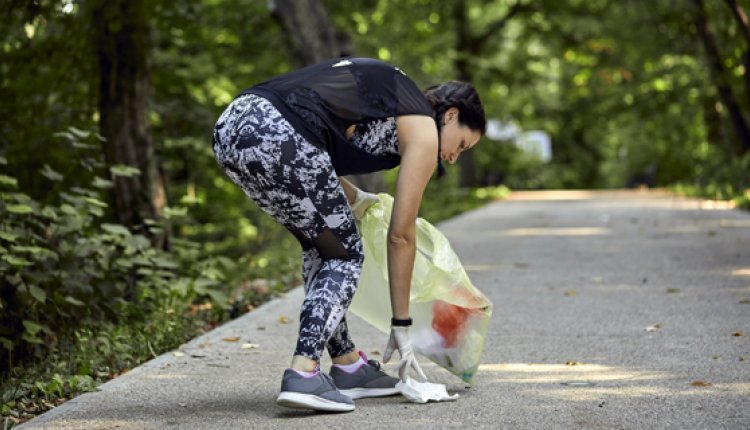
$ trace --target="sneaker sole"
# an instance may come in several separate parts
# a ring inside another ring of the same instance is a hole
[[[390,396],[400,394],[400,391],[394,387],[395,388],[364,388],[342,389],[338,390],[343,394],[346,395],[353,399],[357,399],[371,397],[379,397]]]
[[[281,392],[277,398],[276,403],[289,408],[306,409],[310,409],[319,411],[338,412],[347,412],[355,410],[355,405],[337,402],[325,399],[315,395],[292,392]]]

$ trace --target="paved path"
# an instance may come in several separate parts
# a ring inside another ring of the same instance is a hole
[[[274,404],[283,370],[293,349],[297,311],[302,297],[299,289],[180,348],[186,355],[166,354],[103,386],[101,392],[86,394],[20,427],[24,429],[158,429],[375,428],[642,429],[749,429],[750,421],[750,214],[702,203],[651,193],[629,192],[599,193],[516,193],[511,200],[496,203],[441,224],[476,285],[494,301],[495,309],[477,382],[471,389],[443,370],[423,362],[428,376],[462,395],[455,403],[419,405],[407,403],[400,397],[358,400],[354,413],[331,415],[286,410]],[[386,337],[353,316],[350,323],[360,347],[367,352],[382,351]],[[258,343],[258,349],[241,349],[242,343]],[[239,335],[239,343],[222,340]],[[280,323],[280,317],[290,318],[292,323]]]

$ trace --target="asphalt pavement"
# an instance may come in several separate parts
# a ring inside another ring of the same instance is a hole
[[[282,374],[293,352],[302,292],[300,288],[149,362],[17,428],[22,429],[270,429],[275,428],[418,429],[458,428],[557,429],[750,429],[750,214],[719,203],[678,198],[665,193],[638,191],[592,192],[515,192],[511,199],[494,203],[439,224],[440,229],[450,240],[475,285],[495,304],[477,381],[470,387],[444,370],[421,358],[422,367],[432,381],[442,383],[461,397],[453,403],[411,404],[402,397],[356,400],[356,411],[343,414],[326,414],[286,409],[275,404]],[[372,358],[378,358],[385,346],[386,336],[351,314],[348,321],[356,343]],[[323,368],[327,371],[331,360],[323,359]]]

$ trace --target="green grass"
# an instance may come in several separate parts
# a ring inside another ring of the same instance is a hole
[[[739,190],[732,186],[715,184],[704,186],[689,185],[683,184],[679,184],[669,188],[678,195],[689,197],[694,197],[714,200],[733,201],[737,208],[746,210],[750,210],[750,188],[743,190]]]

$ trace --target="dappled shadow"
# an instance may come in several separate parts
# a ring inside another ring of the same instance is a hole
[[[529,387],[521,388],[526,394],[566,401],[592,401],[604,398],[636,398],[660,396],[683,397],[698,397],[735,396],[739,398],[750,398],[750,380],[715,383],[678,377],[667,371],[642,370],[626,367],[579,363],[572,362],[571,364],[516,363],[498,364],[482,364],[479,369],[483,383],[500,383],[524,385]]]

